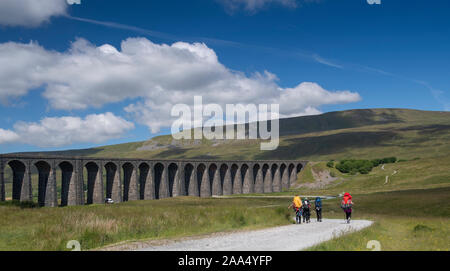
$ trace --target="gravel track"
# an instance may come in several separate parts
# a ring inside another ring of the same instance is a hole
[[[343,219],[323,219],[323,222],[317,222],[313,220],[308,224],[295,225],[296,224],[265,229],[259,230],[233,233],[199,239],[169,242],[163,245],[157,246],[149,246],[139,250],[146,251],[295,251],[302,250],[341,235],[362,229],[371,225],[373,221],[361,220],[353,220],[350,224],[346,224]]]

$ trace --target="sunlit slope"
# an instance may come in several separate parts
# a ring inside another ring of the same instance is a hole
[[[442,112],[399,109],[362,109],[327,113],[322,115],[280,119],[280,145],[275,151],[260,151],[260,140],[200,141],[188,140],[178,141],[173,139],[170,135],[156,137],[148,141],[129,143],[82,150],[73,150],[50,153],[61,155],[74,155],[100,157],[126,157],[167,159],[172,158],[229,159],[302,159],[322,161],[330,159],[357,158],[376,158],[390,156],[396,156],[401,159],[412,159],[418,157],[437,157],[450,153],[450,112]]]

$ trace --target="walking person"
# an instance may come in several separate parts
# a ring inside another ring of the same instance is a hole
[[[315,202],[315,209],[317,218],[317,222],[322,222],[322,202],[320,197],[316,197]]]
[[[305,198],[305,201],[303,203],[303,222],[306,223],[310,223],[310,210],[311,206],[310,202],[308,198]]]
[[[346,215],[346,217],[345,221],[349,224],[351,219],[352,211],[352,207],[353,203],[352,200],[352,196],[347,192],[346,192],[343,197],[342,201],[341,202],[341,207],[344,211]]]
[[[291,204],[292,205],[289,205],[288,209],[293,208],[295,212],[296,216],[296,224],[301,224],[302,210],[302,201],[299,195],[295,195],[295,196]]]

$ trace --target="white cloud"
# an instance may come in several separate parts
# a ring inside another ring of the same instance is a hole
[[[68,6],[66,0],[0,0],[0,25],[15,26],[35,27],[49,20],[53,16],[60,16],[66,14],[67,6]]]
[[[14,125],[14,131],[0,129],[0,144],[9,143],[24,143],[41,147],[56,147],[70,145],[76,143],[100,143],[105,142],[110,139],[118,138],[124,135],[125,132],[134,128],[134,124],[109,112],[102,114],[94,114],[86,116],[84,119],[77,117],[59,117],[45,118],[38,122],[19,122]]]
[[[216,103],[221,105],[243,103],[264,104],[279,103],[281,116],[294,116],[319,113],[320,105],[353,102],[360,100],[358,93],[347,91],[328,91],[314,83],[302,83],[292,88],[280,88],[276,75],[266,71],[249,75],[229,69],[220,63],[215,52],[202,43],[192,43],[177,42],[171,45],[154,43],[144,38],[131,38],[122,42],[119,49],[107,44],[98,47],[82,39],[75,41],[69,50],[63,53],[47,50],[35,43],[25,44],[9,42],[0,45],[0,99],[4,102],[10,98],[16,98],[24,95],[33,88],[44,86],[43,96],[48,100],[51,108],[69,110],[85,109],[94,107],[99,108],[106,104],[125,101],[129,99],[136,99],[124,108],[136,121],[149,127],[155,133],[162,127],[170,127],[173,120],[169,115],[173,105],[180,103],[192,106],[196,95],[203,97],[203,104]]]
[[[16,141],[19,139],[19,135],[18,135],[14,132],[9,130],[5,130],[0,128],[0,144],[2,144],[11,143]]]

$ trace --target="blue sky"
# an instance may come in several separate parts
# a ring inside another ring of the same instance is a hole
[[[120,1],[84,0],[78,5],[68,5],[62,0],[31,1],[48,4],[43,10],[13,7],[17,3],[27,6],[31,0],[6,0],[0,7],[0,118],[0,153],[8,152],[83,148],[141,140],[169,132],[170,123],[167,108],[178,102],[187,102],[195,95],[204,95],[204,100],[215,103],[230,102],[261,103],[278,100],[285,116],[291,116],[358,108],[408,108],[426,110],[450,110],[449,83],[450,79],[450,2],[445,0],[427,1],[382,0],[380,5],[370,5],[364,0],[333,1],[263,0]],[[103,127],[91,126],[97,121],[102,121]],[[177,42],[185,42],[178,46],[170,46]],[[124,68],[123,57],[129,60]],[[236,84],[237,90],[227,90]],[[59,128],[62,133],[53,138]],[[95,65],[84,64],[92,60]],[[81,129],[92,131],[81,133]]]

